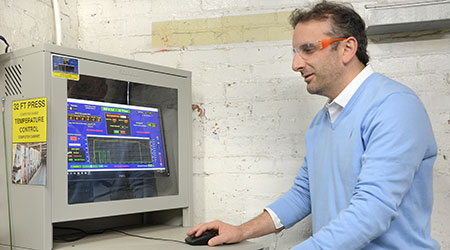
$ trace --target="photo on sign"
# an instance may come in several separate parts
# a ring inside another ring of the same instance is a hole
[[[13,144],[12,177],[12,182],[15,184],[46,185],[46,173],[47,151],[47,142],[36,142],[34,143],[17,143]]]

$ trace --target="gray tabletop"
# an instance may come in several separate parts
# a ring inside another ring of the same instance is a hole
[[[118,232],[114,232],[110,231],[99,235],[93,235],[74,242],[62,243],[54,243],[54,249],[93,250],[91,249],[100,250],[123,250],[130,249],[137,250],[141,249],[170,250],[181,250],[186,249],[190,250],[199,249],[213,249],[207,246],[192,246],[182,243],[166,241],[154,240],[139,238],[128,236]],[[151,226],[151,227],[123,230],[128,233],[142,236],[177,240],[184,241],[186,234],[186,232],[190,229],[186,227],[162,226]],[[264,249],[264,247],[256,243],[247,241],[236,244],[224,245],[213,248],[220,250],[251,250]]]

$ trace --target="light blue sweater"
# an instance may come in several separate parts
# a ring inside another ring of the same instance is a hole
[[[306,135],[306,155],[293,186],[287,193],[269,206],[277,215],[287,229],[312,212],[313,236],[292,249],[303,249],[340,249],[344,250],[361,249],[393,249],[406,250],[440,249],[439,244],[430,237],[430,220],[433,199],[432,188],[432,170],[437,152],[437,148],[428,116],[424,107],[412,90],[378,73],[373,73],[359,88],[336,120],[331,124],[327,109],[323,109],[315,116]]]

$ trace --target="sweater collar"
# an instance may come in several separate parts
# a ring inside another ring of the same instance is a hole
[[[355,93],[361,85],[374,71],[371,65],[367,65],[355,78],[351,81],[337,97],[330,103],[330,100],[328,99],[325,105],[325,106],[329,112],[339,112],[345,107],[351,98]],[[331,117],[331,113],[330,114]]]

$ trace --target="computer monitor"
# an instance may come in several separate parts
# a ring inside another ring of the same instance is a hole
[[[177,116],[178,110],[178,93],[177,89],[122,80],[90,74],[80,74],[78,80],[67,80],[67,201],[69,205],[122,200],[128,200],[152,197],[175,195],[179,194],[178,177],[178,164],[176,160],[178,128]]]
[[[191,225],[192,176],[192,112],[191,73],[183,70],[52,45],[44,44],[0,55],[0,94],[6,96],[4,121],[0,116],[0,124],[5,123],[5,133],[1,132],[7,143],[0,142],[0,152],[6,152],[7,163],[0,161],[0,168],[8,170],[0,173],[0,185],[4,187],[6,178],[11,185],[10,194],[10,206],[13,236],[16,245],[36,249],[52,249],[53,227],[58,224],[107,219],[114,221],[118,217],[146,218],[138,221],[169,221],[173,224]],[[13,103],[24,100],[35,100],[41,98],[46,99],[46,139],[38,145],[26,143],[13,150]],[[35,151],[41,151],[39,168],[42,172],[44,181],[37,185],[30,182],[13,180],[15,173],[11,161],[21,161],[21,156],[15,157],[14,152],[24,155],[35,155]],[[6,224],[0,226],[0,243],[4,244],[8,240],[5,236],[9,234],[9,228]],[[0,205],[0,221],[7,221],[8,207],[4,203]],[[6,197],[6,191],[1,189],[0,194]]]
[[[94,101],[68,98],[67,103],[67,121],[68,161],[68,204],[135,198],[151,197],[155,195],[155,184],[151,187],[144,187],[144,179],[155,179],[155,173],[161,176],[168,176],[170,172],[166,159],[166,147],[164,137],[164,127],[162,122],[160,109],[156,107],[146,107]],[[119,192],[120,188],[130,188],[122,185],[126,181],[129,186],[133,186],[133,195],[128,195],[124,192]],[[90,185],[92,188],[78,188]]]

